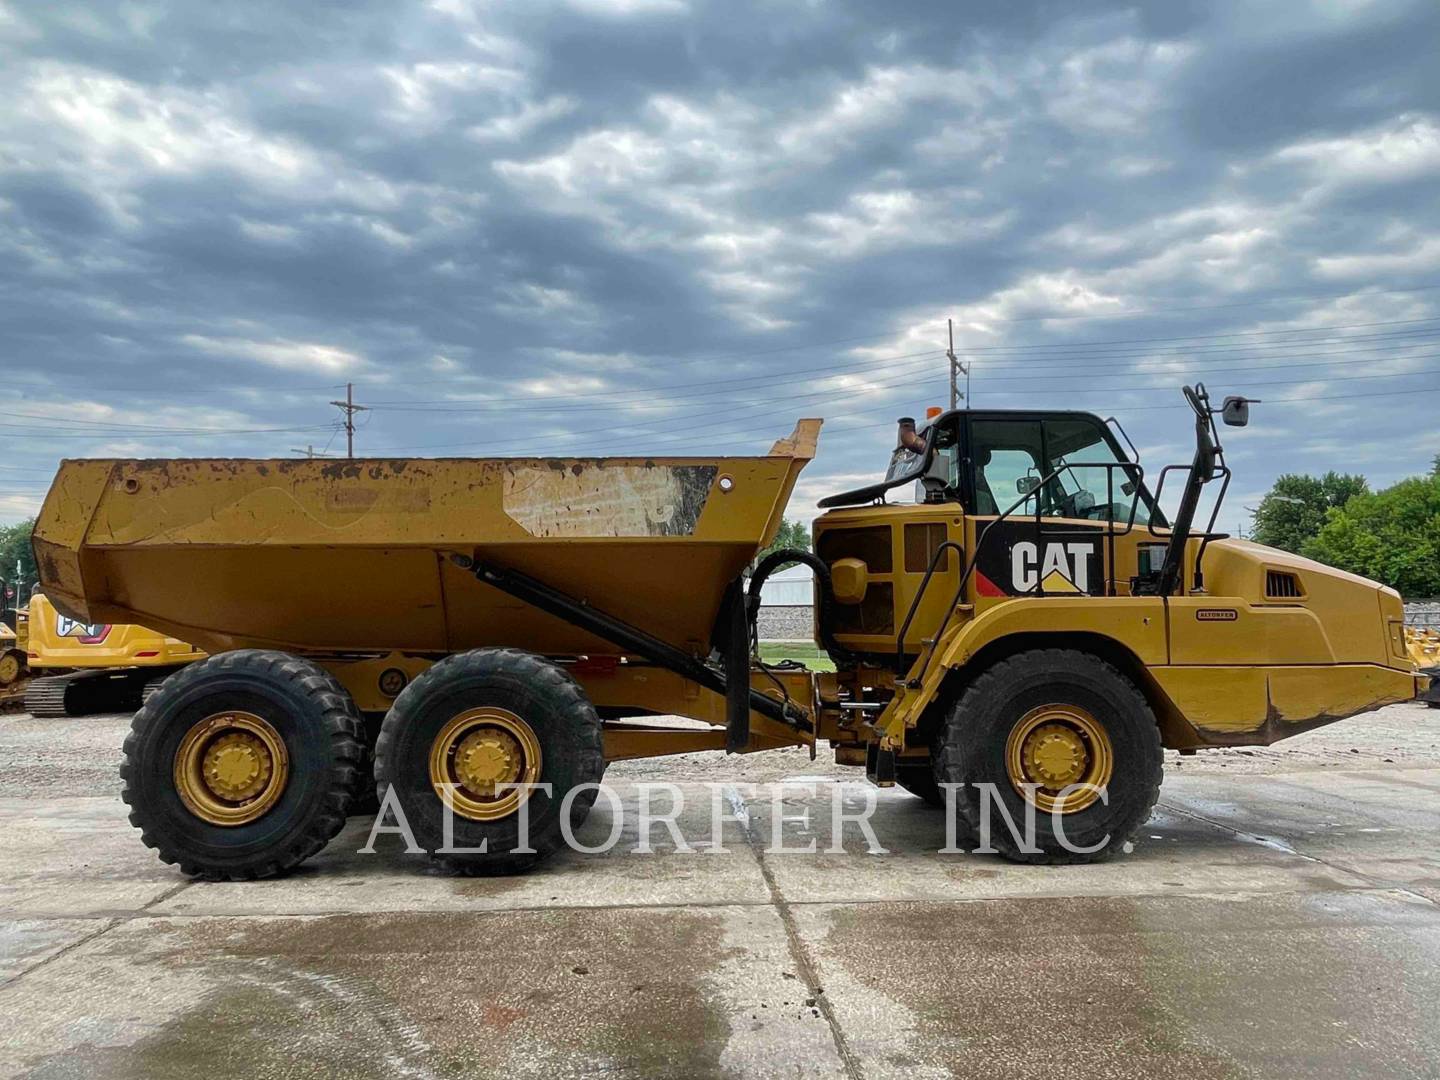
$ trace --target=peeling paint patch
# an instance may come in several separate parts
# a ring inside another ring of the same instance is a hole
[[[609,465],[602,462],[581,461],[546,465],[516,465],[506,469],[502,504],[506,514],[531,535],[545,537],[693,536],[718,469],[712,465]]]

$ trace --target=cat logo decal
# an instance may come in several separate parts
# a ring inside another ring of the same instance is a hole
[[[107,624],[84,624],[57,613],[56,618],[56,630],[58,637],[71,638],[88,645],[99,644],[105,640],[111,627]]]
[[[1033,541],[1018,541],[1011,547],[1011,579],[1016,593],[1022,594],[1036,590],[1037,586],[1046,593],[1069,593],[1084,594],[1089,592],[1089,560],[1094,556],[1094,545],[1089,542],[1045,542],[1042,548]]]

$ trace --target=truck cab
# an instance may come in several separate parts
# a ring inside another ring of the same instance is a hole
[[[1104,657],[1141,689],[1161,724],[1166,746],[1183,749],[1268,742],[1414,694],[1413,666],[1404,657],[1403,608],[1395,590],[1298,556],[1216,534],[1214,524],[1228,477],[1214,416],[1244,425],[1249,405],[1236,398],[1213,410],[1202,387],[1186,394],[1196,413],[1197,454],[1190,466],[1166,466],[1153,489],[1130,441],[1116,422],[1078,411],[952,410],[935,414],[920,426],[903,417],[884,479],[825,499],[814,525],[815,551],[831,572],[834,640],[855,656],[854,684],[840,692],[885,702],[874,723],[898,745],[923,742],[937,702],[1016,649],[1077,648]],[[1206,526],[1195,526],[1202,490],[1214,480],[1222,481]],[[1165,480],[1182,487],[1173,523],[1160,507]]]
[[[1169,536],[1167,520],[1145,482],[1143,469],[1117,438],[1118,426],[1084,412],[951,410],[932,417],[918,431],[907,417],[900,421],[900,439],[881,482],[823,499],[819,506],[830,511],[815,522],[815,550],[828,563],[854,558],[865,564],[866,595],[840,609],[837,637],[860,653],[914,653],[933,628],[963,569],[960,553],[975,550],[976,530],[993,523],[966,587],[969,612],[981,611],[1000,599],[1023,596],[1128,596],[1152,572]],[[903,639],[896,637],[934,562],[926,593]]]

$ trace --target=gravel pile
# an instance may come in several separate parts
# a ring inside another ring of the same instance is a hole
[[[811,605],[797,606],[778,606],[760,607],[757,626],[759,636],[762,641],[779,641],[808,640],[812,639],[814,618]]]

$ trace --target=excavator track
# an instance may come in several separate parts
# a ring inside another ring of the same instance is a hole
[[[68,692],[75,679],[74,675],[62,675],[32,679],[25,691],[23,699],[25,711],[36,717],[58,718],[67,716],[66,703]]]
[[[149,702],[169,676],[170,671],[149,679],[142,684],[140,692],[140,703],[142,707]]]

